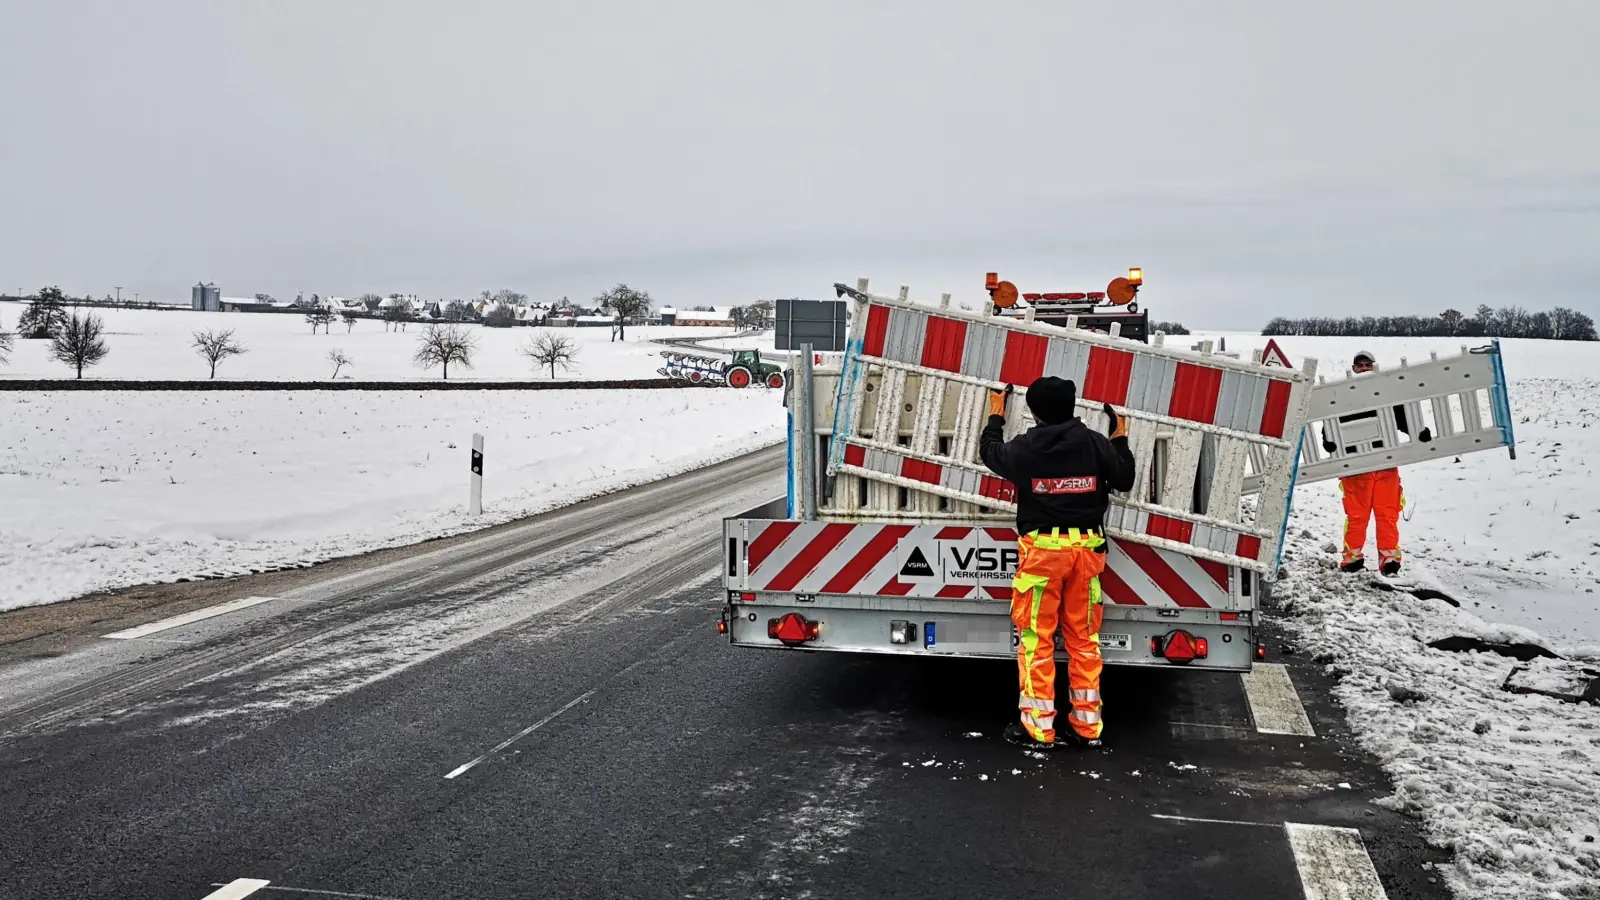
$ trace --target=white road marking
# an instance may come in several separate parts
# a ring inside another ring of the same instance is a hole
[[[1172,721],[1168,723],[1171,734],[1176,738],[1188,737],[1190,732],[1197,732],[1209,739],[1226,739],[1237,740],[1253,738],[1256,734],[1255,730],[1236,726]]]
[[[277,885],[273,885],[262,888],[270,892],[296,893],[345,898],[353,898],[353,900],[401,900],[399,898],[381,895],[320,889],[300,888]],[[221,886],[216,884],[212,886]]]
[[[1282,823],[1272,822],[1252,822],[1248,821],[1191,817],[1176,815],[1152,814],[1152,818],[1190,823],[1236,825],[1241,826],[1268,827],[1275,828],[1282,827]]]
[[[448,779],[454,779],[509,746],[516,741],[538,729],[595,694],[600,688],[596,687],[577,697],[559,709],[476,758],[453,770],[444,777]],[[634,661],[606,678],[604,683],[609,683],[621,678],[636,668],[664,653],[700,630],[700,625],[686,631],[662,645],[650,654]]]
[[[505,749],[518,740],[537,730],[575,706],[591,697],[599,689],[591,689],[527,728],[517,733],[478,757],[458,767],[443,777],[448,780],[458,777],[490,757]]]
[[[107,634],[103,636],[112,639],[136,639],[167,630],[240,610],[277,599],[273,597],[246,597],[208,607],[122,631]]]
[[[203,900],[240,900],[260,890],[269,884],[268,880],[240,878],[207,895]]]
[[[1289,677],[1286,667],[1281,664],[1257,663],[1252,672],[1240,675],[1257,731],[1264,733],[1314,737],[1315,733],[1300,699]]]
[[[1306,900],[1387,900],[1387,896],[1358,830],[1347,828],[1289,823],[1285,825]]]

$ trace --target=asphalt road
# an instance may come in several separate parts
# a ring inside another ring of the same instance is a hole
[[[715,632],[720,520],[781,492],[781,451],[771,451],[486,533],[372,561],[228,585],[233,597],[274,596],[234,612],[124,641],[100,636],[172,614],[154,609],[5,648],[0,668],[0,898],[202,898],[242,878],[268,881],[252,898],[817,897],[1339,898],[1338,872],[1317,874],[1291,849],[1290,824],[1356,829],[1389,898],[1445,898],[1415,824],[1368,802],[1389,792],[1381,775],[1354,748],[1314,666],[1284,656],[1318,736],[1300,737],[1257,732],[1238,676],[1111,670],[1106,677],[1108,748],[1035,759],[998,739],[1014,708],[1014,674],[1009,664],[733,650]],[[1378,896],[1347,884],[1350,900]]]

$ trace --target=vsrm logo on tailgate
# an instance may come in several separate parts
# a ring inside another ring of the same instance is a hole
[[[944,564],[944,577],[946,582],[1010,582],[1016,573],[1020,559],[1019,550],[1014,546],[1007,547],[964,544],[946,544],[940,548]]]
[[[1009,584],[1019,566],[1020,556],[1016,543],[997,541],[985,535],[961,540],[940,540],[929,535],[917,540],[905,540],[899,545],[896,558],[899,581],[910,584]]]

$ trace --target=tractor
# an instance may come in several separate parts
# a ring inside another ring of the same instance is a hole
[[[785,379],[781,365],[761,362],[759,350],[739,350],[733,352],[732,358],[724,375],[726,382],[730,387],[743,388],[757,382],[764,383],[768,388],[780,389],[784,387]]]

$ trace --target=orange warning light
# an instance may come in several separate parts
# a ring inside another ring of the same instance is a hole
[[[1143,277],[1142,268],[1134,267],[1128,269],[1127,281],[1134,285],[1141,285]]]
[[[1138,287],[1128,279],[1120,277],[1110,281],[1105,292],[1105,296],[1108,303],[1118,306],[1127,305],[1134,300]]]
[[[991,291],[991,296],[996,307],[1003,309],[1009,309],[1016,305],[1019,295],[1017,287],[1009,281],[1000,281]]]

